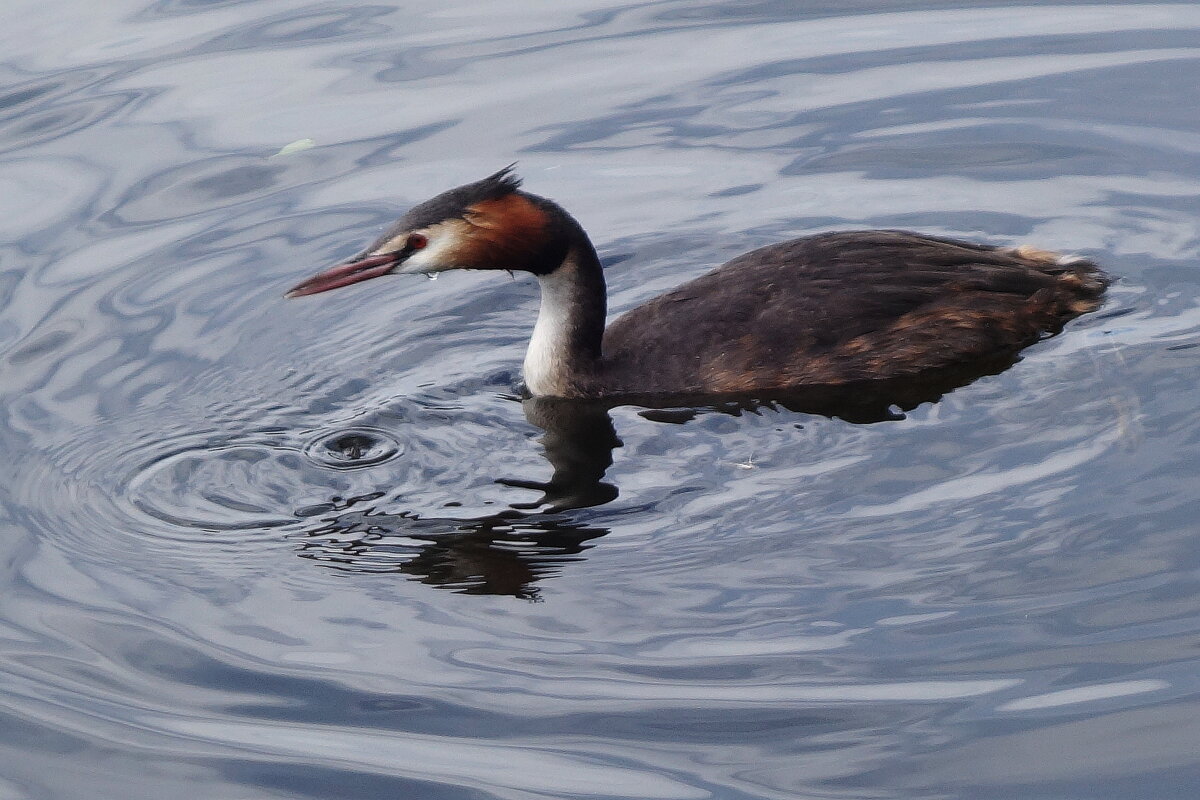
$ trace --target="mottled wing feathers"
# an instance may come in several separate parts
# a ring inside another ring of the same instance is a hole
[[[738,257],[720,268],[614,320],[605,335],[604,346],[609,373],[605,380],[653,392],[646,380],[677,390],[682,385],[699,392],[728,392],[899,377],[1016,351],[1059,329],[1068,319],[1096,307],[1107,281],[1090,262],[1061,263],[1053,253],[1016,251],[897,231],[864,231],[823,234],[766,247]]]

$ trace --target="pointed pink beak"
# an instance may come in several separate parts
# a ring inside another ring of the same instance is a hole
[[[285,294],[285,298],[293,298],[327,291],[388,274],[399,259],[399,253],[371,256],[336,266],[318,274],[298,284]]]

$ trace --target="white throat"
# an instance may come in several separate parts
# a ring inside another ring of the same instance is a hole
[[[570,366],[567,362],[572,319],[572,306],[577,300],[573,276],[565,266],[545,276],[538,276],[541,297],[538,317],[529,342],[523,365],[523,376],[528,389],[534,396],[562,396],[568,394]]]

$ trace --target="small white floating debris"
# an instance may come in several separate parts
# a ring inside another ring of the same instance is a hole
[[[272,158],[289,155],[306,150],[316,146],[316,141],[308,137],[291,142],[269,157]]]

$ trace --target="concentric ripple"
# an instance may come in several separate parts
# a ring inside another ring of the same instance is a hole
[[[297,521],[296,509],[331,496],[372,492],[404,484],[404,464],[393,464],[381,473],[372,469],[393,460],[404,450],[393,434],[369,427],[349,427],[323,431],[314,437],[288,429],[244,435],[217,436],[187,441],[140,461],[132,474],[123,483],[123,498],[135,512],[154,519],[159,535],[167,531],[220,533],[282,527]]]
[[[477,413],[444,392],[412,400],[371,399],[372,387],[364,382],[329,381],[308,387],[309,405],[302,409],[272,405],[263,400],[224,403],[189,413],[170,407],[183,398],[129,416],[117,426],[96,426],[67,437],[29,430],[50,458],[31,461],[12,473],[11,490],[18,503],[48,493],[74,501],[42,506],[36,527],[50,532],[58,545],[102,563],[122,565],[131,549],[158,551],[184,571],[193,571],[235,554],[251,568],[264,549],[295,547],[289,537],[322,526],[332,510],[370,498],[373,513],[428,520],[421,529],[455,530],[466,519],[493,514],[514,502],[531,500],[528,490],[496,486],[488,476],[538,479],[545,470],[538,448],[527,446],[532,431],[512,423],[520,417],[520,406],[485,396],[466,402],[480,406]],[[530,466],[523,469],[503,447],[482,454],[477,446],[482,431],[507,429]],[[188,419],[206,419],[205,427],[181,430]],[[236,375],[205,375],[205,381],[240,380]],[[455,518],[445,517],[445,507],[455,507]]]
[[[272,442],[256,442],[210,447],[201,446],[172,454],[143,466],[130,482],[128,499],[138,509],[149,516],[177,527],[217,531],[281,526],[291,521],[284,512],[288,497],[302,477],[298,474],[306,463],[294,449]]]
[[[400,442],[385,431],[368,428],[351,428],[323,434],[309,443],[304,450],[306,456],[319,465],[339,470],[360,469],[385,462],[400,455],[404,450]]]

